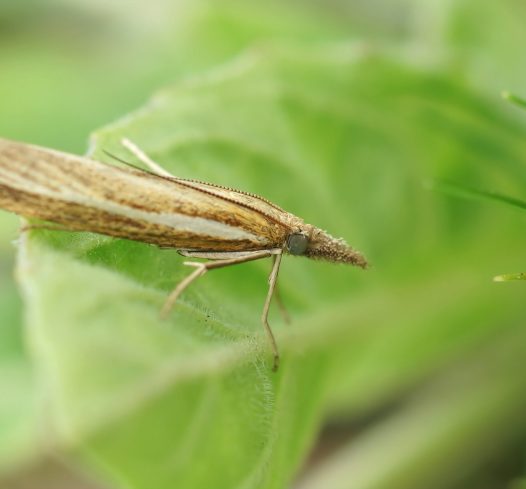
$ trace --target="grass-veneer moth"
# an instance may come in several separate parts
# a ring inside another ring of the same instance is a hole
[[[116,167],[94,160],[22,143],[0,139],[0,207],[25,217],[36,218],[53,223],[61,230],[92,232],[149,243],[160,247],[177,249],[181,255],[191,258],[205,258],[206,262],[189,261],[184,264],[195,268],[169,295],[162,310],[163,317],[168,313],[182,292],[195,280],[210,270],[265,258],[273,258],[273,264],[269,279],[269,287],[261,318],[274,355],[274,370],[278,369],[279,357],[277,343],[268,322],[269,307],[275,288],[282,255],[288,254],[354,265],[365,268],[367,263],[363,255],[349,247],[344,241],[333,237],[265,199],[254,194],[204,182],[179,178],[168,173],[127,139],[121,143],[146,166],[148,170],[132,167]]]

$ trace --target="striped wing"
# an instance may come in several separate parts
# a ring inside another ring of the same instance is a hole
[[[24,216],[37,218],[57,223],[71,230],[88,231],[180,249],[224,251],[248,251],[282,247],[287,235],[297,218],[257,196],[198,182],[162,177],[138,170],[119,168],[85,158],[20,143],[0,139],[0,207]]]

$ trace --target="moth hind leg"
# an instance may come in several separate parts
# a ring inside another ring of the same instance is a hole
[[[197,268],[194,271],[180,282],[177,285],[170,294],[166,300],[161,310],[160,314],[162,319],[166,319],[177,300],[183,291],[194,281],[198,278],[203,275],[207,272],[207,268],[205,263],[191,262],[186,262],[183,264],[190,266],[194,266]]]
[[[161,176],[171,178],[176,178],[176,177],[164,169],[158,164],[155,162],[143,151],[134,143],[130,140],[126,138],[121,139],[121,144],[130,152],[135,156],[155,174]]]

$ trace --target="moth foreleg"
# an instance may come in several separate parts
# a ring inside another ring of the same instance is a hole
[[[202,258],[210,260],[215,260],[222,261],[228,259],[247,257],[253,256],[255,252],[253,251],[243,251],[225,252],[223,251],[219,252],[201,251],[193,250],[179,249],[178,253],[185,257],[196,258]],[[265,250],[274,255],[281,253],[281,249],[277,248],[275,249]]]
[[[270,342],[274,356],[274,360],[273,371],[277,371],[279,367],[280,356],[276,341],[272,330],[268,322],[268,316],[270,305],[276,286],[277,279],[282,256],[282,254],[278,254],[274,256],[274,262],[269,278],[269,287],[263,310],[261,320]]]
[[[292,323],[291,317],[285,304],[281,293],[281,289],[277,283],[276,283],[274,295],[276,300],[277,305],[283,320],[288,325]]]
[[[238,257],[208,262],[184,262],[185,265],[195,267],[197,269],[180,282],[168,297],[162,309],[161,314],[162,317],[166,317],[174,305],[181,293],[195,280],[206,273],[209,270],[238,264],[263,258],[269,257],[273,255],[273,250],[263,250],[259,251],[255,251]]]

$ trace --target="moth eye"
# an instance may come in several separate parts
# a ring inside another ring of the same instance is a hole
[[[287,247],[290,254],[295,255],[303,255],[307,249],[309,241],[308,237],[304,234],[300,233],[294,233],[288,236],[287,243]]]

